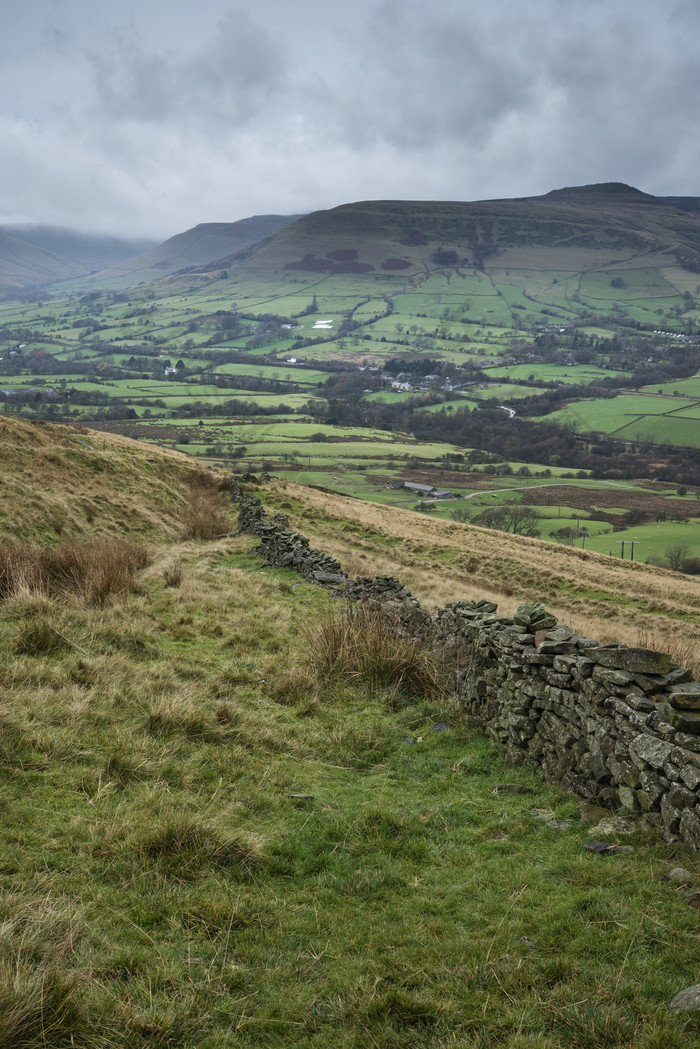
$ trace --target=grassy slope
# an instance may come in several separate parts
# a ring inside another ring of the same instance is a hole
[[[696,860],[638,834],[631,854],[602,857],[587,853],[574,799],[543,786],[529,769],[507,769],[485,740],[464,730],[455,706],[345,679],[319,677],[319,637],[305,625],[323,623],[333,599],[288,572],[260,571],[247,536],[204,543],[175,540],[176,511],[153,486],[155,473],[177,485],[187,460],[107,437],[114,489],[97,528],[109,534],[120,526],[118,470],[130,468],[130,498],[139,502],[142,520],[163,525],[135,593],[101,609],[24,593],[3,604],[0,674],[0,899],[1,907],[0,1028],[6,1046],[148,1047],[325,1046],[435,1049],[505,1045],[521,1049],[670,1049],[700,1046],[700,1024],[690,1016],[668,1016],[666,1001],[695,978],[697,920],[663,874],[680,860],[700,877]],[[282,499],[306,530],[353,557],[390,566],[425,597],[430,576],[458,597],[459,577],[446,555],[451,537],[470,536],[485,563],[472,569],[472,589],[490,572],[505,585],[507,561],[533,574],[546,546],[501,538],[501,575],[484,531],[450,527],[289,485],[262,491],[271,508]],[[59,461],[50,472],[39,454],[21,460],[21,447],[46,428],[16,426],[13,454],[9,423],[4,432],[4,460],[20,475],[47,499],[63,497],[72,461],[69,431],[51,432]],[[594,562],[611,597],[633,581],[646,589],[659,573],[631,577],[603,560]],[[574,821],[558,832],[532,813],[537,808]],[[557,579],[591,563],[558,556]],[[64,640],[49,653],[40,646],[42,623]],[[533,790],[531,795],[493,793],[505,781]],[[36,537],[50,533],[40,501],[34,519]]]
[[[81,427],[53,425],[0,418],[0,461],[2,465],[3,487],[0,502],[0,523],[5,537],[26,542],[54,542],[61,538],[85,538],[95,535],[163,540],[175,538],[179,533],[182,514],[188,499],[188,480],[199,472],[185,456],[154,448],[123,437],[87,430]]]
[[[502,612],[510,612],[523,600],[541,600],[573,628],[602,640],[627,640],[630,644],[654,637],[659,647],[700,640],[700,581],[660,568],[528,538],[432,518],[414,512],[342,497],[281,481],[275,483],[270,502],[287,512],[294,523],[318,545],[335,554],[352,574],[388,574],[400,577],[427,607],[437,608],[452,600],[488,597],[498,602]]]

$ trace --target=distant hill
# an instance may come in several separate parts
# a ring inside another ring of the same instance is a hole
[[[96,275],[94,283],[104,286],[124,287],[155,280],[179,271],[215,264],[225,265],[231,256],[250,245],[267,238],[295,220],[298,216],[263,215],[248,218],[231,223],[202,223],[191,229],[176,235],[140,254],[125,260]]]
[[[0,227],[0,292],[25,289],[82,276],[116,264],[152,246],[153,242],[145,239],[122,239],[114,237],[84,234],[63,228],[28,224],[11,224]]]
[[[410,201],[363,201],[313,213],[288,225],[264,241],[244,250],[227,263],[238,272],[259,274],[293,270],[323,274],[345,273],[424,274],[432,270],[464,266],[482,268],[498,259],[498,266],[513,264],[549,269],[580,269],[601,263],[628,262],[632,265],[677,264],[700,271],[700,216],[618,182],[595,185],[558,189],[543,196],[474,202]]]
[[[231,223],[204,223],[158,244],[152,240],[140,239],[123,240],[115,237],[87,235],[55,227],[24,225],[0,226],[0,295],[83,277],[91,277],[91,282],[98,286],[120,288],[153,281],[176,272],[224,260],[250,245],[266,238],[299,216],[264,215],[251,217]]]
[[[689,212],[700,212],[700,197],[680,196],[682,197],[670,196],[659,198],[681,210]]]

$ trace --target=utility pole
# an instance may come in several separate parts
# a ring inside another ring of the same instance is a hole
[[[582,545],[582,549],[585,549],[585,544],[586,540],[589,536],[588,528],[584,527],[581,530]]]
[[[631,560],[634,561],[634,546],[639,544],[637,543],[641,542],[636,540],[630,541],[628,541],[630,546],[631,546]]]
[[[621,558],[624,559],[624,554],[625,542],[627,541],[622,540],[618,540],[617,543],[621,545]]]

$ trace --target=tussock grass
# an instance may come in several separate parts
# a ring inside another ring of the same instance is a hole
[[[66,960],[76,948],[78,920],[45,901],[31,908],[16,894],[0,899],[3,917],[0,921],[0,1048],[5,1049],[41,1049],[48,1046],[97,1046],[97,1041],[91,1036],[86,1037],[86,1017],[78,999],[76,977],[66,968]]]
[[[167,564],[163,572],[163,577],[165,585],[169,587],[177,588],[181,586],[183,578],[183,567],[182,562],[177,559]]]
[[[390,705],[395,706],[417,698],[444,699],[449,695],[451,676],[448,665],[429,645],[423,637],[402,636],[399,621],[385,611],[361,605],[347,607],[341,611],[330,610],[317,625],[309,628],[307,633],[310,667],[325,682],[339,681],[359,684],[373,691],[383,691],[391,696]]]
[[[147,731],[156,736],[181,736],[192,739],[210,739],[219,731],[217,725],[211,723],[202,705],[191,697],[181,694],[173,696],[162,696],[155,699],[149,707],[146,718]]]
[[[21,625],[12,643],[13,650],[20,655],[53,655],[62,651],[71,646],[69,641],[45,616],[34,616]]]
[[[147,761],[134,753],[128,751],[124,745],[117,745],[107,756],[104,763],[104,774],[107,781],[114,782],[121,787],[125,787],[131,783],[149,779],[153,773]]]
[[[165,818],[157,825],[144,832],[134,843],[140,856],[150,860],[156,860],[175,867],[181,875],[190,867],[208,864],[233,869],[249,870],[262,861],[263,853],[263,841],[249,832],[238,831],[222,837],[212,824],[188,814],[178,813]]]
[[[225,497],[216,478],[211,475],[200,473],[192,478],[189,485],[189,500],[182,519],[182,539],[213,540],[231,530],[231,520],[228,514]]]
[[[100,539],[82,541],[67,541],[55,547],[20,546],[0,545],[0,601],[22,594],[43,595],[54,597],[76,596],[92,604],[102,605],[110,598],[132,592],[136,584],[136,573],[148,563],[148,553],[145,547],[125,541]]]

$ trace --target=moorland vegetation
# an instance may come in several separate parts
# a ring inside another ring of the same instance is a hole
[[[236,528],[227,475],[173,452],[86,428],[4,419],[0,435],[5,484],[0,509],[4,532],[0,717],[2,721],[0,1044],[15,1047],[222,1049],[226,1046],[473,1047],[507,1044],[519,1049],[663,1049],[700,1046],[696,1013],[668,1011],[671,998],[696,978],[697,912],[685,900],[700,876],[695,857],[642,831],[630,837],[631,850],[601,856],[584,849],[590,834],[575,798],[545,785],[530,767],[508,768],[489,742],[467,728],[451,694],[453,664],[397,635],[382,618],[344,616],[337,598],[289,571],[265,568]],[[397,572],[429,604],[474,594],[514,603],[525,590],[608,632],[658,630],[695,640],[699,583],[657,569],[340,497],[282,480],[257,488],[271,514],[281,510],[354,573]],[[690,886],[664,879],[682,863]]]

